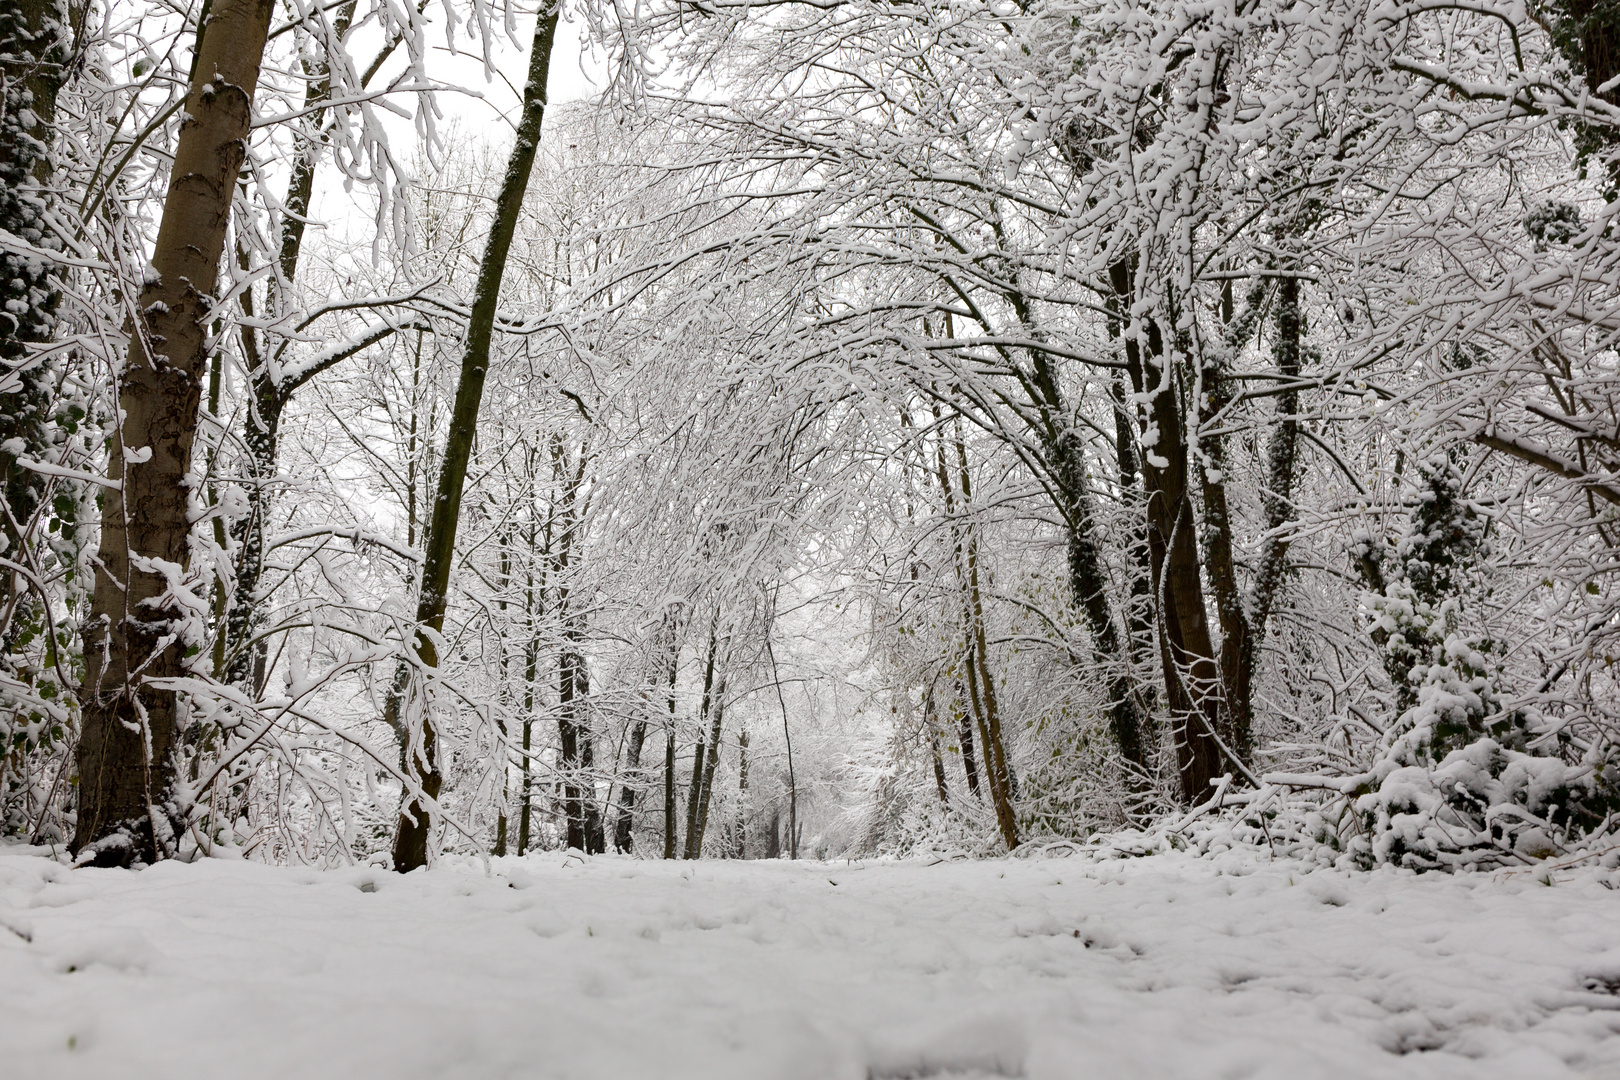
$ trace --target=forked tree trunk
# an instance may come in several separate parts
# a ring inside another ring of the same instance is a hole
[[[467,330],[466,345],[432,514],[426,536],[417,618],[416,652],[422,668],[431,672],[439,666],[435,640],[443,626],[461,502],[490,355],[491,343],[504,270],[540,139],[546,100],[548,71],[560,6],[554,3],[540,12],[533,41],[520,119],[481,264]],[[420,709],[420,726],[406,744],[405,768],[425,799],[407,792],[398,826],[393,853],[394,869],[402,873],[426,865],[431,811],[443,784],[437,747],[437,735],[429,709]]]
[[[79,814],[72,850],[99,865],[124,865],[170,854],[182,813],[173,800],[175,738],[181,721],[176,693],[151,682],[183,675],[185,614],[172,597],[169,580],[188,564],[188,480],[208,350],[206,331],[237,178],[242,165],[273,0],[216,0],[198,43],[197,62],[171,171],[169,191],[118,395],[123,424],[112,442],[91,620],[86,633],[82,739],[78,750]]]

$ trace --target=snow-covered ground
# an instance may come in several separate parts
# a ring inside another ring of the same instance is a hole
[[[367,869],[320,872],[216,860],[135,871],[71,870],[37,854],[0,850],[0,1077],[75,1077],[300,1078],[531,1077],[615,1080],[827,1080],[912,1077],[1151,1078],[1620,1077],[1620,897],[1593,872],[1545,886],[1532,874],[1456,877],[1337,873],[1242,851],[1201,859],[1178,853],[1135,859],[1058,858],[936,863],[664,862],[545,855],[457,865],[404,877]]]

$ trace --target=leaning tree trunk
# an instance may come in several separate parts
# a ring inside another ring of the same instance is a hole
[[[253,100],[273,6],[272,0],[217,0],[199,35],[197,62],[171,172],[170,187],[118,395],[123,422],[111,447],[91,621],[86,632],[82,738],[78,752],[79,816],[72,850],[99,865],[126,865],[171,854],[181,812],[174,804],[174,742],[181,721],[175,691],[152,681],[182,676],[188,619],[169,583],[188,563],[188,480],[207,356],[207,326],[235,188],[250,127]]]
[[[443,626],[460,507],[490,355],[490,348],[503,274],[540,138],[546,100],[547,80],[559,9],[556,3],[539,13],[516,139],[496,202],[495,215],[480,268],[467,330],[466,346],[432,513],[426,535],[417,618],[416,654],[423,669],[432,670],[439,666],[435,641]],[[406,769],[421,791],[406,793],[393,850],[394,868],[402,873],[426,865],[430,807],[436,803],[443,781],[437,750],[437,735],[429,710],[422,708],[419,731],[409,741],[405,756]]]

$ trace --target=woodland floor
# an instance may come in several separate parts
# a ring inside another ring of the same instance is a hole
[[[0,849],[0,1077],[465,1078],[536,1077],[587,1080],[849,1080],[932,1077],[1129,1078],[1510,1077],[1620,1076],[1620,896],[1589,873],[1546,886],[1527,873],[1456,877],[1336,873],[1251,853],[933,863],[669,862],[545,855],[452,865],[402,878],[369,868],[322,872],[217,860],[136,871],[71,870],[28,849]]]

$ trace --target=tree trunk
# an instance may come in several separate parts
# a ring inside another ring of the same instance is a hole
[[[962,678],[958,678],[955,685],[956,695],[952,705],[957,724],[957,733],[967,789],[973,797],[982,799],[979,772],[977,765],[974,734],[967,688]],[[967,662],[964,656],[963,663]]]
[[[1129,656],[1133,669],[1140,671],[1149,666],[1154,634],[1151,613],[1153,609],[1151,560],[1141,487],[1139,481],[1140,468],[1135,443],[1134,422],[1125,398],[1125,387],[1117,376],[1110,385],[1114,400],[1115,440],[1117,480],[1123,501],[1131,514],[1133,522],[1125,542],[1126,569],[1129,584],[1124,616]],[[1151,682],[1134,679],[1136,690],[1144,696],[1138,711],[1147,727],[1144,731],[1144,751],[1150,749],[1156,738],[1153,722],[1154,697]]]
[[[1236,675],[1234,693],[1241,695],[1249,728],[1240,734],[1239,754],[1252,738],[1252,687],[1275,602],[1285,576],[1290,539],[1281,532],[1294,515],[1293,498],[1299,438],[1299,391],[1291,387],[1275,399],[1277,413],[1267,455],[1267,491],[1264,498],[1267,533],[1259,567],[1254,577],[1249,608],[1249,623],[1252,633],[1248,651]],[[1280,375],[1296,378],[1301,371],[1304,327],[1300,279],[1288,276],[1279,283],[1276,317],[1276,338],[1272,353]]]
[[[698,793],[699,801],[693,829],[689,832],[687,846],[687,859],[701,858],[703,841],[706,831],[713,791],[714,779],[717,768],[724,713],[726,681],[722,675],[717,684],[715,699],[711,712],[712,717],[707,746],[707,755],[701,770],[702,780]]]
[[[0,13],[0,227],[37,247],[48,249],[58,245],[47,220],[47,195],[53,178],[50,145],[57,96],[66,76],[66,35],[55,0],[18,0],[12,10]],[[0,394],[0,447],[19,439],[25,451],[38,457],[45,447],[51,394],[49,366],[40,362],[26,363],[32,345],[50,341],[61,290],[47,261],[0,251],[0,372],[14,388]],[[47,490],[47,477],[16,465],[17,455],[0,448],[0,485],[10,513],[0,525],[8,552],[16,551]],[[7,587],[6,597],[18,590]]]
[[[771,624],[768,620],[765,632],[766,651],[771,665],[772,677],[781,710],[788,772],[790,836],[797,836],[797,791],[792,742],[788,715],[771,638]],[[791,859],[797,859],[797,847],[795,842],[791,852]],[[773,815],[773,847],[775,847],[776,819]],[[772,609],[772,621],[774,621],[774,599]]]
[[[436,637],[442,631],[462,496],[490,354],[491,343],[502,278],[540,138],[546,101],[547,77],[560,6],[554,4],[540,13],[533,41],[521,116],[481,263],[467,330],[466,345],[433,510],[426,536],[417,618],[416,652],[422,667],[430,671],[438,667]],[[437,735],[429,709],[420,709],[420,726],[406,746],[406,771],[420,787],[422,797],[407,792],[398,826],[393,853],[394,868],[402,873],[426,865],[431,807],[435,804],[443,783],[436,743]]]
[[[635,805],[641,783],[640,762],[647,726],[646,719],[638,719],[633,724],[629,736],[624,778],[620,785],[619,811],[614,830],[614,848],[621,853],[631,853]]]
[[[1084,437],[1077,431],[1050,353],[1037,349],[1030,349],[1031,367],[1022,378],[1036,411],[1031,425],[1053,484],[1054,502],[1066,525],[1068,565],[1072,601],[1085,620],[1099,670],[1105,672],[1112,731],[1122,754],[1140,776],[1145,767],[1144,733],[1150,723],[1136,693],[1131,674],[1131,654],[1121,636],[1110,599],[1111,591],[1096,534],[1094,501],[1087,478]],[[1028,335],[1038,342],[1044,335],[1027,297],[1015,290],[1008,297]]]
[[[1217,739],[1223,723],[1222,689],[1204,598],[1189,480],[1186,435],[1176,382],[1156,322],[1147,322],[1145,341],[1133,336],[1125,341],[1126,364],[1136,395],[1149,397],[1150,405],[1142,420],[1143,472],[1154,595],[1158,603],[1159,635],[1167,701],[1172,713],[1178,772],[1185,801],[1196,802],[1222,773],[1222,755]],[[1111,267],[1111,284],[1127,311],[1132,293],[1131,265],[1123,261]]]
[[[537,599],[533,569],[538,531],[532,517],[528,527],[527,538],[530,559],[526,570],[525,621],[528,632],[525,647],[524,697],[521,736],[519,831],[518,835],[517,854],[521,856],[529,849],[532,836],[532,804],[533,796],[532,739],[534,723],[534,699],[541,642],[539,637]]]
[[[118,395],[123,427],[111,444],[106,497],[91,619],[86,636],[82,739],[78,750],[79,818],[72,850],[99,865],[125,865],[169,855],[184,812],[174,804],[173,746],[181,718],[175,693],[150,681],[182,676],[187,614],[169,599],[169,575],[182,572],[189,558],[188,481],[208,350],[206,330],[237,178],[243,160],[257,82],[273,6],[272,0],[216,0],[199,42],[196,68],[171,171],[170,187]]]
[[[679,642],[672,625],[669,648],[667,678],[667,696],[666,739],[663,782],[663,820],[664,828],[663,859],[672,860],[676,858],[676,824],[677,806],[675,776],[676,754],[676,739],[675,726],[677,702],[675,693],[678,671]]]
[[[1249,603],[1245,604],[1237,578],[1226,489],[1228,467],[1223,436],[1214,432],[1199,439],[1206,460],[1203,482],[1205,536],[1204,553],[1222,631],[1220,662],[1225,707],[1230,720],[1230,747],[1235,756],[1247,763],[1253,752],[1253,683],[1274,600],[1282,579],[1290,540],[1280,533],[1292,515],[1292,490],[1297,450],[1298,389],[1287,389],[1276,398],[1278,415],[1268,447],[1266,484],[1263,496],[1266,530],[1261,557],[1254,573]],[[1279,280],[1276,293],[1276,339],[1272,350],[1279,374],[1290,377],[1299,375],[1302,321],[1299,278],[1290,276]],[[1201,426],[1217,429],[1232,398],[1222,370],[1218,367],[1205,372]],[[1251,335],[1264,294],[1257,290],[1241,319],[1228,314],[1228,352],[1235,352]],[[1232,311],[1229,285],[1223,310]]]
[[[695,748],[687,811],[686,838],[682,857],[689,860],[700,858],[702,826],[699,817],[704,801],[705,762],[708,745],[700,725],[700,736]],[[712,626],[705,667],[704,683],[700,706],[700,724],[710,720],[715,708],[715,676],[718,651],[718,613]]]
[[[567,823],[567,846],[591,854],[601,853],[605,847],[601,817],[594,794],[594,781],[591,777],[594,749],[592,735],[586,707],[589,695],[589,677],[584,656],[572,647],[578,640],[578,630],[570,630],[570,645],[559,658],[558,673],[559,729],[561,748],[559,765],[564,779],[564,806]]]
[[[1140,772],[1146,768],[1147,757],[1144,733],[1150,724],[1141,707],[1131,677],[1131,654],[1118,629],[1109,597],[1110,586],[1095,533],[1095,514],[1087,481],[1083,440],[1071,426],[1059,432],[1048,450],[1064,504],[1063,510],[1068,528],[1068,566],[1072,600],[1085,618],[1099,667],[1105,673],[1111,729],[1123,757]]]
[[[735,848],[735,858],[746,859],[747,817],[746,809],[748,785],[748,758],[749,736],[745,726],[739,733],[738,739],[739,755],[739,780],[738,784],[739,804],[737,819],[737,840]]]
[[[949,807],[949,794],[943,761],[938,719],[933,689],[931,685],[924,693],[924,707],[925,721],[929,734],[932,763],[938,796],[943,807]]]
[[[958,564],[966,589],[968,636],[967,661],[968,687],[978,721],[992,803],[1000,831],[1009,851],[1016,849],[1020,842],[1012,803],[1011,776],[1006,757],[993,678],[989,665],[975,533],[969,528],[965,538],[964,562]],[[959,434],[956,444],[961,492],[964,506],[971,504],[972,494],[966,447]]]

